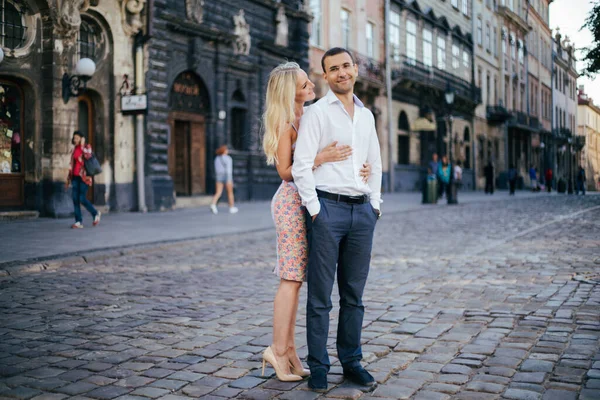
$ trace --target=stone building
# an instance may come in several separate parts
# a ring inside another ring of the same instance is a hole
[[[146,203],[149,209],[167,209],[173,207],[177,197],[191,197],[214,192],[214,150],[222,144],[228,144],[234,161],[234,176],[237,197],[241,199],[260,199],[272,196],[280,181],[274,168],[266,168],[262,154],[260,120],[263,111],[266,85],[270,71],[283,60],[295,60],[305,69],[308,65],[308,26],[310,15],[299,0],[257,0],[235,1],[203,0],[155,0],[151,21],[151,37],[146,48],[148,60],[146,76],[146,83],[149,96],[146,123],[147,134],[145,172]]]
[[[104,1],[92,0],[8,0],[2,2],[2,12],[0,16],[1,44],[5,59],[0,65],[0,88],[2,105],[0,113],[0,210],[36,210],[48,216],[67,216],[73,211],[69,190],[64,187],[70,162],[71,138],[74,130],[79,129],[86,135],[103,167],[103,172],[96,176],[88,196],[96,205],[123,210],[135,208],[134,171],[134,117],[122,115],[119,108],[119,88],[123,85],[124,75],[134,76],[133,36],[141,27],[145,0]],[[96,69],[85,90],[70,79],[75,73],[75,67],[81,58],[91,58],[95,63]]]
[[[323,70],[321,64],[322,57],[326,50],[333,47],[343,47],[351,51],[359,67],[359,74],[355,88],[355,93],[374,114],[382,152],[382,159],[384,171],[384,186],[387,181],[385,175],[388,169],[386,145],[387,131],[387,122],[384,71],[385,53],[385,36],[384,2],[361,0],[356,1],[346,0],[306,0],[313,18],[310,27],[310,54],[309,77],[315,85],[316,100],[325,95],[329,89],[328,85],[323,76]]]
[[[588,190],[600,190],[600,107],[595,105],[593,99],[586,94],[583,86],[580,86],[578,92],[577,130],[577,137],[583,138],[584,147],[581,153],[581,165],[585,168],[587,181],[586,184]]]
[[[557,29],[552,42],[553,50],[553,62],[554,68],[552,97],[553,109],[553,123],[555,144],[552,155],[555,161],[555,175],[557,179],[563,179],[568,184],[569,192],[572,192],[574,176],[578,162],[577,154],[583,147],[581,136],[577,136],[578,89],[577,84],[578,73],[576,69],[575,46],[569,41],[568,37],[563,38],[558,29]]]
[[[474,53],[475,57],[475,82],[482,90],[482,103],[478,105],[475,112],[474,129],[475,138],[474,143],[474,170],[477,188],[484,188],[485,184],[484,167],[490,163],[494,166],[496,174],[507,169],[505,161],[505,123],[511,116],[501,95],[500,86],[503,80],[501,70],[503,60],[501,48],[501,18],[497,12],[497,3],[490,0],[473,2],[473,9],[475,33]]]
[[[392,53],[393,106],[391,111],[397,132],[393,133],[395,170],[395,190],[406,191],[418,189],[425,172],[425,168],[433,153],[448,154],[451,150],[454,159],[464,164],[463,185],[466,189],[473,188],[473,123],[475,108],[481,101],[481,91],[473,80],[473,67],[472,2],[468,0],[450,0],[446,2],[431,0],[417,0],[413,1],[393,0],[391,4],[389,41]],[[445,104],[444,93],[448,87],[455,92],[455,99],[451,109]],[[451,113],[453,117],[453,130],[448,134],[446,118]]]

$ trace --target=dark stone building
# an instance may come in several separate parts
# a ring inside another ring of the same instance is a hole
[[[194,196],[212,193],[214,189],[214,150],[222,144],[228,144],[234,161],[234,174],[236,197],[240,199],[263,199],[273,195],[279,182],[275,169],[267,167],[262,156],[261,135],[261,116],[263,111],[267,78],[273,67],[286,60],[296,61],[305,69],[308,65],[308,25],[310,17],[299,0],[154,0],[150,31],[151,37],[147,45],[147,63],[146,83],[148,95],[148,112],[146,121],[146,197],[149,210],[168,209],[174,206],[176,196]]]

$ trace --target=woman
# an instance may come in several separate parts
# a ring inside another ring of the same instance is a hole
[[[71,157],[69,174],[65,186],[65,190],[72,184],[72,197],[74,206],[75,222],[72,226],[73,229],[83,229],[81,209],[81,203],[89,211],[93,218],[93,226],[97,226],[100,221],[101,215],[87,199],[86,197],[88,189],[92,184],[92,178],[87,176],[84,163],[84,160],[92,158],[92,149],[90,145],[85,143],[85,136],[79,131],[75,131],[72,138],[72,143],[74,147]]]
[[[231,156],[228,155],[228,147],[225,144],[216,150],[216,155],[214,162],[216,177],[216,192],[210,207],[213,214],[218,214],[217,202],[218,202],[222,194],[224,186],[226,188],[229,205],[229,211],[232,215],[238,212],[238,208],[234,206],[233,180],[232,176],[233,170],[233,164]]]
[[[283,381],[297,381],[309,375],[309,371],[304,369],[296,351],[294,332],[300,289],[305,277],[308,247],[304,213],[300,196],[293,182],[292,171],[293,154],[305,103],[314,99],[313,84],[297,63],[289,62],[280,65],[271,72],[268,83],[266,98],[266,109],[263,117],[265,130],[263,145],[268,164],[275,164],[278,172],[283,181],[273,199],[271,207],[277,235],[277,265],[274,271],[280,278],[280,284],[274,302],[273,335],[273,344],[267,348],[263,354],[263,374],[266,361],[273,366],[279,379]],[[322,150],[315,158],[313,170],[324,163],[342,161],[350,157],[352,153],[351,146],[337,146],[337,142],[333,142]],[[366,181],[370,175],[370,166],[366,165],[360,171],[361,177]]]
[[[439,198],[441,198],[445,193],[447,198],[449,198],[450,188],[450,176],[451,166],[448,160],[448,156],[443,156],[442,161],[439,165],[437,174],[439,179],[440,184],[439,193]]]

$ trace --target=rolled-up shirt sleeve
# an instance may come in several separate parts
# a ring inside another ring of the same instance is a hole
[[[382,169],[382,164],[380,146],[374,122],[370,136],[369,147],[367,157],[367,161],[371,166],[371,175],[368,181],[368,184],[371,189],[370,202],[375,209],[380,210],[381,202]]]
[[[294,160],[292,168],[292,174],[302,200],[303,205],[306,207],[312,217],[320,212],[320,204],[317,196],[313,171],[314,160],[318,152],[322,133],[320,117],[317,107],[310,107],[302,117],[294,156]]]

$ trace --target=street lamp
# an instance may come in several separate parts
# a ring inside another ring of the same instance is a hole
[[[573,194],[573,186],[572,171],[572,167],[573,161],[572,152],[573,146],[571,137],[569,137],[568,140],[568,151],[569,149],[568,156],[569,165],[568,168],[568,194]]]
[[[448,108],[447,121],[449,137],[448,136],[449,152],[449,160],[450,166],[449,189],[447,192],[447,204],[458,204],[457,197],[457,191],[455,186],[454,175],[453,145],[453,131],[452,122],[453,124],[452,110],[455,97],[454,91],[448,82],[448,84],[444,96]]]
[[[88,58],[81,58],[76,65],[76,70],[74,75],[70,76],[66,73],[64,73],[62,81],[62,93],[63,101],[67,104],[70,98],[78,96],[86,89],[87,81],[94,75],[96,68],[94,61]]]

